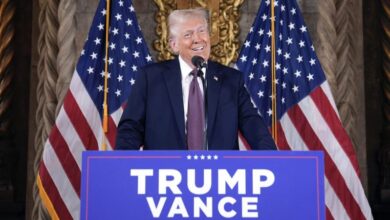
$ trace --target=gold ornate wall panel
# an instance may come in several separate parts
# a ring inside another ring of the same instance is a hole
[[[154,41],[153,47],[158,53],[157,59],[160,61],[163,60],[172,59],[173,55],[170,51],[168,41],[168,31],[167,20],[168,16],[172,10],[179,9],[202,7],[209,9],[210,19],[210,31],[212,48],[211,59],[227,65],[236,59],[238,55],[239,43],[238,39],[239,31],[239,27],[238,23],[239,17],[239,8],[244,0],[154,0],[158,8],[155,17],[157,24],[156,31],[158,39]]]

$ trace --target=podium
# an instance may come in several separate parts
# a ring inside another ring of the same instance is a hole
[[[143,219],[254,219],[311,219],[320,220],[325,219],[324,188],[324,165],[322,152],[312,151],[307,152],[287,151],[112,151],[108,152],[86,151],[83,155],[82,172],[81,219]]]

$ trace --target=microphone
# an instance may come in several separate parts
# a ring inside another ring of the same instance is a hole
[[[200,69],[206,67],[207,64],[205,60],[200,56],[193,56],[191,60],[192,64],[198,69]]]

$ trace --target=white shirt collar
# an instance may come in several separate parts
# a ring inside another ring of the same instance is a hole
[[[186,79],[186,77],[188,77],[190,73],[193,69],[182,59],[180,55],[179,56],[179,60],[181,72],[182,79]]]
[[[185,62],[180,55],[178,57],[180,65],[181,73],[182,78],[183,80],[187,78],[185,77],[188,77],[192,70],[193,70],[192,67]],[[206,76],[206,68],[204,68],[206,67],[202,68],[202,73],[203,71],[204,76]]]

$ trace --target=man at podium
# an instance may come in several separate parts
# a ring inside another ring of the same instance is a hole
[[[169,36],[169,44],[172,51],[177,55],[175,59],[146,66],[139,71],[133,88],[118,126],[116,142],[116,149],[173,150],[233,150],[238,149],[238,133],[240,132],[247,142],[251,149],[257,149],[272,150],[276,149],[274,142],[271,137],[256,108],[252,103],[248,92],[244,85],[243,74],[239,71],[209,60],[211,47],[208,23],[208,11],[198,8],[197,9],[175,10],[168,16]]]

